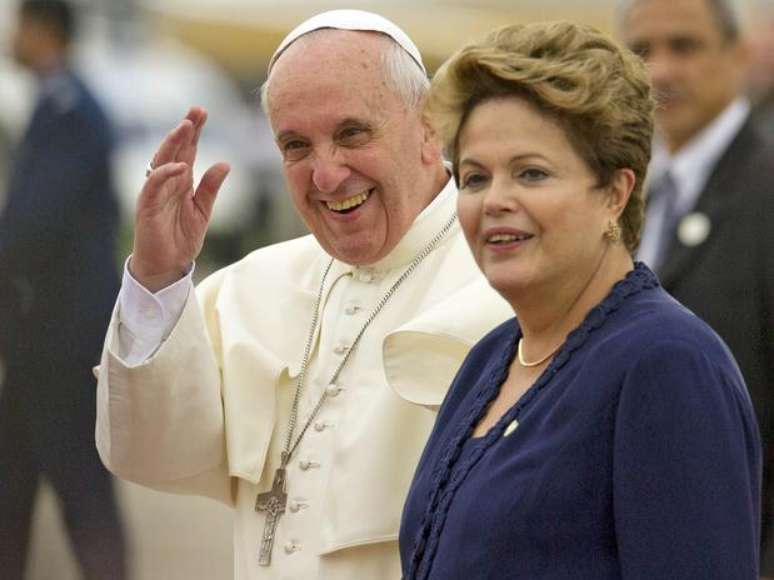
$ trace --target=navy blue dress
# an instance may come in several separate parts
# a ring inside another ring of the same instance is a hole
[[[744,382],[727,347],[710,328],[661,289],[654,274],[639,263],[568,337],[540,378],[482,439],[470,436],[505,379],[521,333],[515,318],[501,325],[475,346],[454,380],[417,469],[404,510],[399,536],[404,580],[714,579],[757,580],[761,457],[758,429]]]

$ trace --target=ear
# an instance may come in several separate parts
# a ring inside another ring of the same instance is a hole
[[[442,160],[442,146],[439,137],[428,121],[424,114],[421,118],[422,141],[421,146],[421,156],[422,162],[426,165],[435,165]]]
[[[608,199],[607,206],[611,213],[611,217],[617,220],[622,214],[627,205],[636,182],[636,178],[634,171],[628,168],[617,169],[608,187]]]

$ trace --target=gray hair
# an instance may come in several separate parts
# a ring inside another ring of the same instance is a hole
[[[389,41],[382,53],[382,64],[387,86],[395,92],[403,101],[406,108],[413,110],[419,109],[429,89],[430,83],[428,77],[405,49],[387,35],[375,32]],[[268,92],[271,79],[271,71],[260,89],[260,102],[263,110],[267,117],[269,116],[269,103]],[[318,29],[299,37],[295,42],[309,42],[313,36],[324,33],[331,29]]]
[[[736,42],[741,36],[743,14],[742,16],[738,0],[704,0],[714,15],[720,32],[726,41],[731,42]],[[626,29],[626,18],[634,3],[642,0],[618,0],[616,6],[616,24],[620,32]]]

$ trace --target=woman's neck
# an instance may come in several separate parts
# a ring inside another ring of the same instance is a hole
[[[524,360],[531,361],[539,360],[556,349],[563,343],[569,333],[580,325],[590,310],[607,296],[614,284],[623,278],[633,267],[632,259],[627,250],[621,246],[609,246],[602,255],[595,269],[586,276],[579,279],[570,279],[555,281],[540,288],[532,288],[520,295],[509,300],[515,312],[523,334],[522,353]]]

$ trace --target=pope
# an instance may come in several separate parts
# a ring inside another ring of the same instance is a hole
[[[202,245],[217,193],[229,170],[227,163],[214,164],[196,184],[193,175],[197,144],[207,113],[197,107],[160,143],[137,203],[134,245],[106,341],[99,371],[97,445],[104,464],[120,477],[162,490],[208,496],[234,506],[235,579],[393,579],[400,576],[397,540],[402,504],[410,479],[447,387],[472,344],[509,315],[509,308],[478,272],[461,233],[455,214],[456,193],[437,138],[421,116],[428,80],[419,50],[401,29],[378,15],[352,9],[319,14],[292,30],[273,55],[261,97],[281,153],[290,196],[312,235],[261,249],[205,279],[194,291],[190,273]]]

